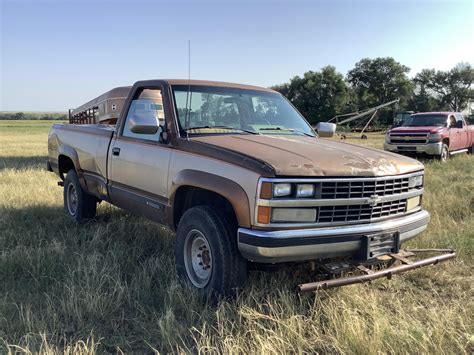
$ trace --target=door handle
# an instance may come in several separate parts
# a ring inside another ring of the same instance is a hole
[[[119,156],[120,154],[120,148],[116,147],[114,147],[112,151],[113,155],[115,156]]]

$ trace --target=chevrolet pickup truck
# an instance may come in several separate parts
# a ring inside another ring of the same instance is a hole
[[[72,123],[55,124],[49,132],[47,169],[60,177],[59,185],[64,186],[64,205],[66,213],[77,222],[95,217],[97,204],[104,201],[167,226],[176,231],[175,254],[177,275],[200,294],[231,294],[245,282],[249,263],[271,264],[343,257],[367,261],[399,251],[400,245],[426,230],[430,216],[421,206],[424,180],[424,166],[416,160],[396,154],[321,138],[335,132],[331,124],[321,124],[315,131],[295,108],[280,94],[270,89],[237,84],[191,80],[151,80],[137,82],[133,86],[115,89],[84,106],[70,112]]]
[[[435,157],[445,162],[451,155],[466,152],[473,153],[474,149],[474,125],[468,125],[463,117],[461,113],[451,112],[428,112],[414,114],[407,118],[400,127],[392,129],[386,134],[384,148],[386,151],[395,152],[402,154],[423,154]]]

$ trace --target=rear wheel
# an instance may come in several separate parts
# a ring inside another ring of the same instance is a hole
[[[217,210],[208,206],[196,206],[185,212],[179,223],[176,238],[175,249],[176,265],[178,276],[184,283],[197,290],[202,299],[208,296],[232,296],[237,288],[242,287],[247,276],[246,263],[238,251],[235,228],[231,228],[226,218]]]
[[[77,174],[72,168],[67,174],[64,184],[64,207],[69,216],[78,222],[93,218],[96,214],[97,200],[94,196],[89,195],[81,188]]]

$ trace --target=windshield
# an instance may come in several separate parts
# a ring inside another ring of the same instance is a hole
[[[406,121],[401,125],[404,126],[438,126],[442,127],[447,125],[447,116],[438,114],[439,115],[413,115],[406,119]]]
[[[314,132],[305,120],[280,94],[269,92],[254,90],[208,86],[181,85],[172,87],[173,89],[180,130],[189,134],[212,134],[223,133],[297,135],[308,135],[315,136]]]

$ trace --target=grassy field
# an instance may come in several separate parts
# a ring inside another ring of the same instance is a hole
[[[355,285],[316,294],[297,295],[291,290],[295,284],[311,280],[311,274],[306,267],[269,273],[252,272],[247,286],[235,300],[212,305],[200,303],[195,296],[179,285],[174,274],[173,235],[165,229],[141,218],[131,216],[104,203],[100,204],[97,220],[78,226],[67,218],[62,208],[62,192],[54,175],[45,171],[47,133],[52,122],[4,121],[0,123],[0,353],[30,352],[61,353],[146,352],[277,353],[354,353],[358,354],[405,353],[472,354],[474,343],[474,258],[474,157],[463,155],[455,157],[446,164],[426,160],[426,192],[423,205],[431,212],[432,221],[427,231],[409,244],[413,247],[454,247],[460,256],[454,261],[365,285]],[[347,141],[381,148],[382,135],[372,135],[367,141],[353,140]]]

